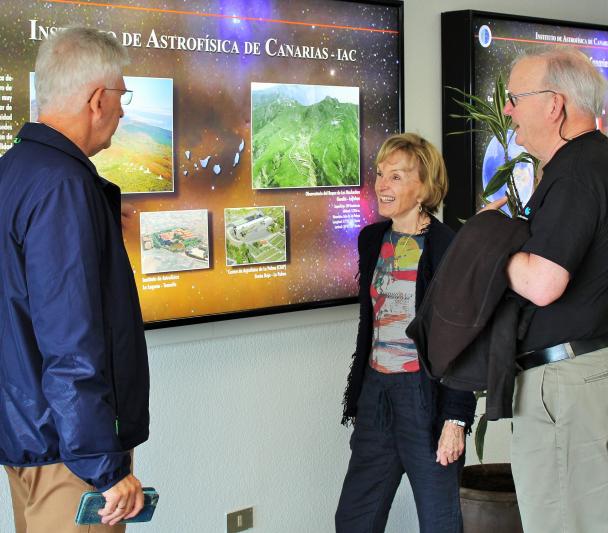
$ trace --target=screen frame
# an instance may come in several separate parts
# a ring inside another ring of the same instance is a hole
[[[596,24],[473,10],[461,10],[441,13],[442,90],[442,138],[443,154],[450,182],[450,187],[444,203],[443,220],[456,231],[462,226],[461,220],[474,216],[476,203],[475,176],[475,155],[477,134],[470,131],[471,125],[464,120],[450,117],[451,114],[462,114],[462,108],[454,102],[455,93],[446,87],[450,86],[470,94],[476,94],[475,79],[475,51],[473,30],[475,18],[497,19],[516,22],[562,26],[603,31],[608,32],[608,26]],[[455,135],[451,133],[466,131],[466,133]]]
[[[144,322],[144,329],[152,330],[228,320],[277,314],[297,311],[317,309],[352,304],[358,302],[358,297],[354,295],[350,297],[314,301],[303,303],[266,307],[246,310],[178,318],[148,322]],[[397,112],[399,125],[399,132],[403,131],[405,115],[404,110],[404,3],[400,0],[334,0],[349,3],[356,5],[369,5],[384,6],[396,9],[398,21],[398,52],[399,62],[398,85],[399,89],[398,102],[399,108]],[[358,250],[352,250],[356,254]]]

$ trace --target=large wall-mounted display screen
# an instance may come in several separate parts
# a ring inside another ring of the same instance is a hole
[[[125,71],[125,82],[135,92],[109,148],[92,158],[101,175],[118,184],[123,192],[124,238],[136,280],[145,321],[151,327],[349,302],[356,296],[357,236],[361,227],[376,220],[373,189],[374,157],[385,136],[402,130],[403,6],[399,1],[298,0],[3,0],[0,15],[0,157],[9,147],[24,122],[37,119],[33,68],[38,47],[48,36],[68,26],[83,25],[113,33],[128,49],[132,61]]]
[[[462,111],[452,100],[459,95],[446,87],[455,87],[491,102],[495,80],[500,74],[507,82],[512,61],[523,51],[549,45],[576,47],[588,56],[599,71],[608,79],[608,27],[473,11],[442,13],[443,129],[443,146],[450,179],[450,191],[446,199],[444,215],[445,220],[456,228],[461,224],[457,219],[468,218],[481,207],[480,194],[504,158],[502,148],[490,132],[479,132],[463,135],[449,135],[451,133],[472,127],[448,115]],[[521,164],[516,168],[515,178],[524,205],[533,192],[534,178],[532,165]],[[509,156],[513,157],[525,149],[515,144],[513,136],[509,148]],[[598,118],[598,126],[604,133],[608,133],[608,122],[603,116]],[[504,195],[502,189],[491,198],[495,199]]]

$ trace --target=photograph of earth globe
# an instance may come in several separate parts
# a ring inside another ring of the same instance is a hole
[[[500,165],[504,164],[504,151],[497,139],[493,137],[487,147],[484,155],[482,167],[482,184],[484,191]],[[523,205],[527,203],[533,192],[534,188],[534,172],[533,165],[529,163],[521,163],[515,166],[514,174],[515,184],[517,188],[520,199]],[[526,150],[515,143],[513,132],[510,130],[510,138],[508,146],[508,158],[512,159]],[[491,200],[496,200],[506,195],[506,184],[500,189],[488,198]],[[507,206],[503,206],[503,210],[507,213],[511,214]]]

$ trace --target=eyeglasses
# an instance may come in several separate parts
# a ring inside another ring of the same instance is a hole
[[[133,92],[132,90],[122,89],[106,88],[103,90],[112,91],[119,91],[123,94],[120,95],[120,99],[121,105],[127,105],[131,103],[133,96]]]
[[[507,89],[506,94],[509,101],[513,107],[517,107],[518,99],[522,97],[540,94],[546,93],[559,94],[555,91],[551,90],[544,90],[528,92],[516,94],[510,93]]]
[[[133,96],[133,91],[131,90],[124,89],[106,88],[102,88],[102,90],[111,91],[121,91],[120,100],[121,105],[127,105],[131,103]],[[95,92],[94,91],[87,102],[89,104],[95,93]]]

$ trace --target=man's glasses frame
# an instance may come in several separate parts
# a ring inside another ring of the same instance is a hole
[[[117,91],[121,92],[120,101],[121,105],[128,105],[131,103],[133,96],[133,90],[124,89],[110,88],[105,88],[105,87],[101,90],[110,91]],[[91,102],[93,95],[92,94],[87,103]]]
[[[104,90],[111,91],[119,91],[121,92],[120,99],[121,105],[127,105],[131,103],[133,96],[133,90],[123,89],[108,88],[104,88]]]
[[[517,101],[523,96],[532,96],[536,94],[540,94],[547,93],[557,94],[557,92],[550,89],[544,89],[541,91],[531,91],[528,93],[524,93],[514,94],[508,91],[507,92],[507,97],[511,103],[512,107],[517,107]]]
[[[506,92],[506,96],[513,107],[517,107],[518,99],[522,97],[529,96],[546,93],[558,94],[556,91],[547,89],[548,90],[543,90],[527,92],[515,94],[512,93],[507,90]]]

